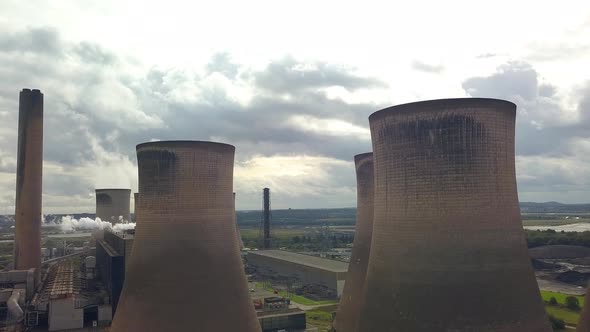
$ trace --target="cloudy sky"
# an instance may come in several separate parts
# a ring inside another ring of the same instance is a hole
[[[353,155],[371,150],[367,116],[385,106],[425,99],[478,96],[508,99],[518,104],[517,145],[517,174],[521,201],[590,202],[590,1],[553,2],[525,1],[409,1],[405,2],[365,1],[211,1],[205,2],[174,1],[39,1],[1,0],[0,5],[0,214],[14,212],[18,93],[24,87],[41,89],[45,96],[44,213],[93,212],[95,187],[137,187],[135,144],[149,140],[181,139],[214,140],[236,145],[235,187],[239,209],[260,209],[260,191],[265,186],[272,188],[274,208],[351,207],[355,205]]]

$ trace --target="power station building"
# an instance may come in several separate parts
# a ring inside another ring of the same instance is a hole
[[[344,262],[281,250],[262,250],[258,251],[249,251],[247,257],[249,266],[255,268],[258,274],[270,276],[276,275],[294,279],[294,281],[304,284],[314,284],[326,286],[333,291],[335,295],[340,296],[344,287],[346,277],[348,268],[348,264]]]
[[[108,293],[112,307],[112,313],[114,314],[117,308],[124,282],[127,268],[129,265],[129,260],[134,239],[134,234],[127,232],[119,232],[105,231],[102,239],[97,240],[96,247],[96,262],[98,274],[104,285]]]
[[[261,330],[250,296],[239,248],[233,214],[233,176],[235,147],[221,143],[190,141],[160,141],[137,145],[139,184],[138,222],[128,269],[111,330],[115,332],[184,331],[233,331],[256,332]]]
[[[503,100],[476,98],[426,101],[395,106],[373,113],[369,118],[372,139],[374,167],[374,218],[371,251],[366,279],[366,291],[357,330],[365,332],[404,331],[426,332],[439,331],[457,331],[547,332],[551,330],[531,265],[520,217],[515,174],[515,125],[516,105]]]
[[[131,222],[130,205],[131,189],[96,189],[96,217],[101,219],[103,221],[107,221],[113,224],[124,222]]]

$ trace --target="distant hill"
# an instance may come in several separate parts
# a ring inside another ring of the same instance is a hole
[[[339,225],[354,225],[356,218],[356,208],[333,208],[331,209],[282,209],[272,210],[272,223],[277,226],[298,225],[296,226]],[[530,214],[539,213],[539,214],[550,213],[590,214],[590,204],[565,204],[557,202],[547,202],[543,203],[527,202],[521,202],[521,212]],[[239,225],[246,226],[257,227],[260,223],[262,219],[262,214],[261,210],[237,211],[237,217]],[[5,216],[0,215],[0,227],[10,227],[15,223],[12,215]],[[67,214],[51,214],[45,216],[47,222],[59,223],[61,218]],[[90,218],[94,218],[96,214],[90,213],[68,214],[77,219],[85,217]]]
[[[586,213],[590,213],[590,204],[567,204],[556,202],[546,202],[542,203],[530,202],[521,202],[520,204],[521,212],[526,213]]]

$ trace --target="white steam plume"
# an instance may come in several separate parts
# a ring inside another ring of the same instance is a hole
[[[93,219],[84,217],[84,218],[77,219],[73,217],[68,215],[61,218],[60,223],[49,222],[44,225],[51,226],[55,226],[59,227],[61,231],[65,233],[78,231],[79,230],[89,230],[110,229],[115,231],[119,231],[131,229],[134,229],[136,224],[134,223],[120,223],[113,225],[109,222],[103,221],[99,218]]]

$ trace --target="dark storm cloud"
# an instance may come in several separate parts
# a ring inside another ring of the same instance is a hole
[[[255,72],[250,74],[257,86],[272,92],[279,93],[287,93],[291,94],[300,92],[304,90],[308,91],[320,88],[337,87],[341,87],[351,91],[360,89],[377,88],[383,88],[387,86],[385,83],[375,78],[357,76],[351,73],[347,68],[322,62],[306,63],[301,63],[290,57],[286,57],[281,60],[272,62],[262,72]]]
[[[412,68],[415,70],[424,72],[429,73],[439,73],[445,70],[444,66],[440,65],[433,65],[422,62],[416,60],[412,62]]]

